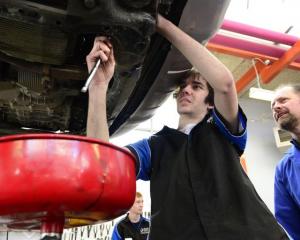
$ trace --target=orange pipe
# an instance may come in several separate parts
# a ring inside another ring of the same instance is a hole
[[[284,67],[288,67],[295,70],[300,70],[300,64],[292,61],[300,54],[300,40],[294,44],[294,46],[289,49],[280,59],[248,51],[223,46],[218,44],[208,43],[207,48],[213,51],[219,52],[225,54],[233,55],[239,57],[251,59],[258,58],[263,61],[270,60],[272,64],[267,66],[260,61],[255,64],[257,71],[260,75],[261,81],[264,83],[269,83]],[[256,71],[253,65],[236,83],[237,92],[240,93],[251,83],[256,76]]]
[[[256,72],[254,66],[253,66],[237,81],[236,82],[236,88],[238,93],[242,92],[242,90],[246,88],[253,80],[256,76]],[[261,62],[259,61],[255,63],[255,67],[256,67],[258,73],[266,66]]]
[[[300,40],[298,40],[290,49],[286,51],[282,57],[280,59],[269,66],[264,67],[260,72],[261,80],[264,84],[268,83],[286,67],[297,58],[300,53]]]
[[[221,53],[239,57],[244,58],[250,59],[257,58],[261,59],[262,61],[269,60],[272,62],[276,61],[279,59],[278,58],[265,55],[252,52],[244,50],[236,49],[237,48],[226,47],[222,45],[210,43],[209,42],[206,46],[209,50]],[[287,67],[291,69],[298,70],[300,70],[300,64],[296,62],[291,62]]]

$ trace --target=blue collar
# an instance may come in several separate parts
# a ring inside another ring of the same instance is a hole
[[[297,149],[300,149],[300,143],[298,142],[294,139],[292,139],[291,142]]]

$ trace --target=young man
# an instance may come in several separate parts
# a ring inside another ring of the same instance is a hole
[[[142,216],[143,208],[143,197],[141,193],[137,192],[136,191],[136,196],[135,201],[133,205],[130,209],[128,215],[127,213],[126,217],[119,221],[115,226],[112,235],[112,240],[146,240],[148,236],[150,228],[149,220],[145,218]]]
[[[246,141],[246,119],[242,112],[239,108],[234,79],[228,69],[203,46],[163,17],[158,16],[157,31],[170,41],[191,63],[198,71],[190,71],[187,76],[183,78],[177,96],[177,109],[180,116],[178,129],[165,128],[153,136],[128,146],[129,150],[137,157],[138,179],[151,180],[151,222],[150,239],[160,240],[173,239],[181,240],[222,239],[252,240],[257,239],[271,240],[288,239],[273,216],[259,197],[250,181],[242,169],[239,160],[239,155],[243,152]],[[96,38],[94,46],[87,58],[89,71],[93,66],[99,57],[105,62],[90,85],[89,92],[89,110],[87,130],[87,136],[96,137],[109,141],[106,119],[106,92],[109,81],[113,74],[114,62],[112,45],[103,38]]]
[[[276,92],[274,100],[272,102],[272,110],[274,119],[281,129],[288,131],[292,134],[292,147],[287,152],[277,166],[275,176],[275,215],[280,224],[285,228],[291,237],[295,240],[300,239],[300,228],[299,230],[300,222],[300,84],[296,85],[292,85],[279,88]]]

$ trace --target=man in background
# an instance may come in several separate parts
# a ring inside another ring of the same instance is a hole
[[[136,193],[135,201],[125,218],[121,219],[115,226],[112,235],[112,240],[146,240],[148,236],[150,227],[149,224],[149,220],[145,218],[142,216],[143,208],[143,197],[141,193],[137,192]]]
[[[295,85],[289,85],[279,88],[276,92],[275,97],[271,104],[274,119],[281,129],[285,130],[291,133],[292,137],[292,147],[287,152],[277,166],[275,176],[275,186],[274,190],[275,198],[275,215],[278,221],[287,231],[294,240],[300,239],[300,160],[300,84]]]

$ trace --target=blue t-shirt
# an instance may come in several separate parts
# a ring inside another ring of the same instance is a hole
[[[227,138],[229,142],[230,142],[239,148],[242,152],[245,148],[247,136],[246,125],[246,118],[240,110],[239,113],[239,118],[240,134],[234,135],[226,128],[225,124],[213,109],[212,114],[213,119],[221,133]],[[135,152],[138,157],[139,164],[139,168],[137,176],[137,179],[148,180],[150,179],[151,163],[151,152],[149,144],[148,139],[143,139],[135,143],[128,145],[135,150]]]
[[[293,145],[287,152],[279,163],[276,168],[275,177],[274,189],[275,211],[275,215],[278,221],[286,230],[291,237],[295,240],[300,240],[300,146],[294,141],[292,141]]]

